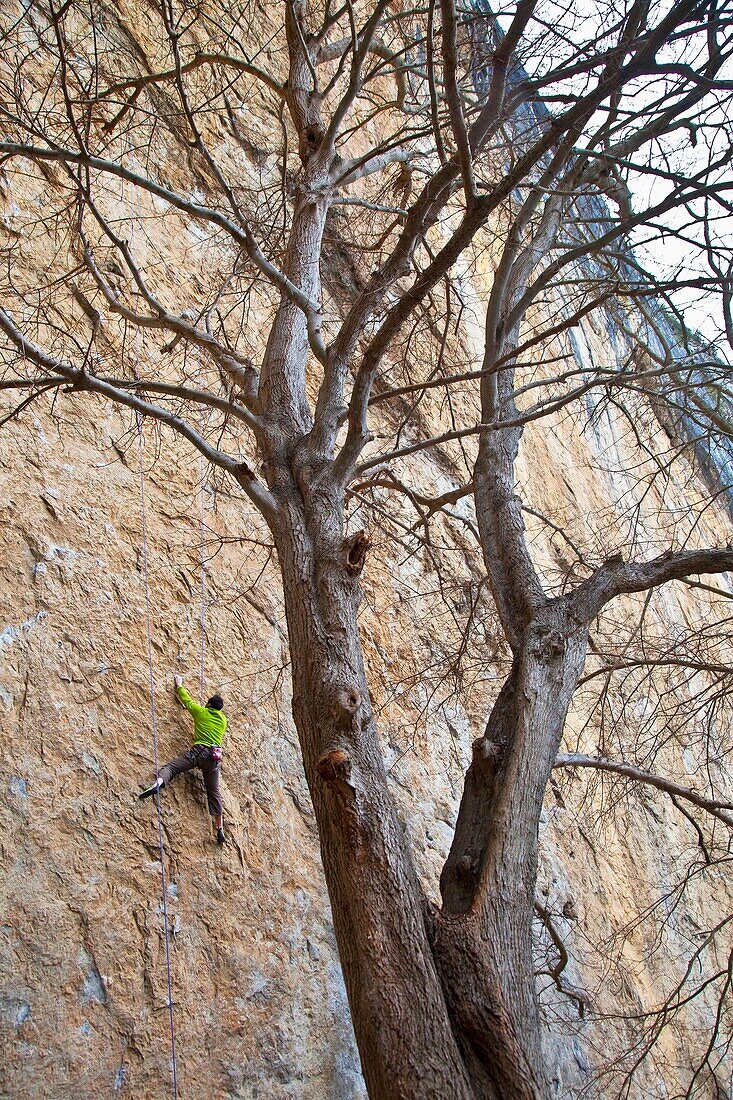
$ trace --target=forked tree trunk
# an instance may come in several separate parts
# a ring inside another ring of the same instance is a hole
[[[580,647],[559,646],[544,626],[528,636],[526,662],[515,667],[469,772],[454,848],[443,879],[445,906],[439,914],[428,909],[389,790],[371,707],[358,632],[360,550],[357,540],[344,540],[338,494],[281,492],[283,520],[275,535],[283,578],[293,675],[293,710],[320,835],[322,858],[339,950],[363,1072],[371,1100],[541,1100],[546,1096],[534,989],[531,932],[536,866],[536,833],[544,783],[527,764],[548,741],[547,721],[561,731],[565,695],[557,679],[580,659]],[[475,781],[491,733],[512,743],[495,775],[488,804],[485,783]],[[482,868],[475,868],[465,822],[492,821],[490,832],[478,830],[485,856]],[[545,748],[542,774],[549,773],[554,755]],[[520,791],[526,808],[512,807],[512,789]],[[531,651],[549,647],[549,662]],[[550,689],[559,702],[551,709],[546,704]],[[467,906],[466,877],[473,881]]]

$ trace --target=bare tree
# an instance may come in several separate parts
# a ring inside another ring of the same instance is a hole
[[[371,1097],[537,1098],[547,1095],[531,950],[539,815],[553,768],[595,765],[657,786],[730,824],[728,803],[626,764],[558,753],[569,707],[585,666],[590,627],[614,599],[695,575],[730,571],[730,548],[675,544],[577,567],[559,592],[547,588],[528,543],[515,471],[523,427],[574,405],[591,392],[663,406],[722,436],[727,432],[720,361],[671,337],[652,299],[678,289],[718,293],[729,331],[730,260],[716,220],[729,214],[730,84],[722,74],[732,46],[727,5],[690,0],[576,14],[531,0],[492,14],[483,3],[283,3],[259,47],[264,17],[257,5],[181,7],[169,0],[144,7],[144,28],[127,27],[113,8],[40,2],[28,4],[4,35],[1,154],[8,181],[37,211],[10,241],[0,325],[5,336],[3,388],[24,395],[9,416],[52,393],[117,403],[182,435],[235,482],[269,526],[282,576],[292,665],[293,712],[319,829],[324,870],[365,1080]],[[380,482],[413,504],[422,526],[470,494],[485,573],[512,662],[483,734],[474,744],[451,850],[441,876],[442,908],[428,905],[393,804],[373,715],[357,620],[368,535],[346,528],[346,500]],[[217,241],[197,302],[180,302],[160,241],[191,228]],[[651,286],[628,244],[638,231],[698,248],[705,271]],[[616,365],[579,364],[571,345],[582,321],[611,302],[617,311],[627,350]],[[465,485],[428,497],[410,482],[410,458],[456,445],[466,469]],[[480,354],[462,334],[464,305],[458,268],[493,267]],[[437,391],[449,424],[438,435],[420,407]],[[33,251],[39,234],[58,243],[52,266],[44,271]],[[279,157],[256,140],[259,125],[282,136]],[[373,445],[378,403],[392,441],[387,448]],[[691,143],[705,152],[683,167],[677,154]]]

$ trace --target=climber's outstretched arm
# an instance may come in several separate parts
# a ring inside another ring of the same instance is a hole
[[[180,701],[184,706],[194,717],[198,714],[204,713],[206,708],[195,702],[183,685],[180,677],[176,677],[176,693]]]

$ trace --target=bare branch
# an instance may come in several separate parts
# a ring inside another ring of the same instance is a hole
[[[591,768],[614,773],[643,784],[651,786],[673,797],[683,799],[706,811],[729,826],[733,828],[733,803],[711,799],[661,776],[650,773],[634,766],[620,762],[578,754],[559,754],[556,759],[554,768]]]
[[[259,482],[245,460],[233,458],[211,446],[205,438],[193,427],[174,413],[151,403],[86,371],[73,368],[51,357],[25,337],[5,311],[0,309],[0,327],[26,360],[36,363],[41,369],[56,377],[62,377],[73,389],[98,394],[135,411],[167,425],[194,445],[208,461],[229,473],[267,518],[275,519],[277,515],[277,506],[270,494]]]
[[[622,593],[642,592],[674,580],[681,580],[692,575],[726,573],[733,571],[733,548],[677,551],[670,551],[646,563],[631,562],[625,563],[621,557],[609,559],[594,574],[575,589],[571,596],[574,612],[583,622],[590,623],[606,604]]]
[[[148,178],[129,169],[117,162],[60,148],[45,148],[10,142],[0,142],[0,157],[27,157],[32,160],[76,164],[115,176],[165,200],[172,206],[196,218],[200,218],[222,228],[241,246],[258,269],[276,286],[301,309],[307,318],[315,352],[320,359],[326,358],[321,333],[320,309],[266,257],[251,231],[248,227],[239,225],[218,211],[191,201]]]

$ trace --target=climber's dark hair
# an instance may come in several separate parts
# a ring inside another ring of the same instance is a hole
[[[223,710],[223,699],[219,694],[215,694],[207,701],[206,706],[209,709]]]

